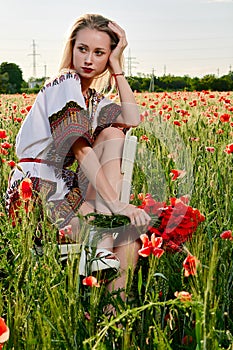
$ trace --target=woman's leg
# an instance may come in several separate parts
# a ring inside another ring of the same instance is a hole
[[[124,141],[124,133],[120,129],[113,127],[108,127],[103,130],[99,135],[94,143],[93,148],[98,158],[104,172],[110,183],[117,193],[120,195],[122,179],[121,168],[121,161],[123,149]],[[111,215],[111,212],[105,203],[102,199],[94,189],[92,185],[89,185],[87,193],[86,200],[91,203],[95,202],[95,208],[97,212]],[[97,243],[97,248],[105,248],[111,250],[113,245],[113,240],[112,235],[105,235],[101,241]]]
[[[121,164],[124,142],[125,135],[120,129],[113,127],[108,127],[103,130],[99,135],[96,140],[93,146],[95,152],[99,160],[103,170],[111,185],[118,194],[118,197],[120,197],[121,188],[122,180],[121,168]],[[97,211],[108,214],[111,214],[111,212],[97,192],[96,197],[96,201],[95,203]]]
[[[94,146],[95,151],[105,172],[105,173],[113,187],[120,196],[122,184],[121,164],[124,142],[124,133],[119,129],[110,127],[103,130],[96,142]],[[108,287],[110,291],[121,289],[125,289],[126,285],[128,269],[130,268],[134,271],[138,260],[138,251],[140,248],[140,242],[138,239],[137,229],[131,226],[129,227],[130,232],[122,232],[122,235],[127,236],[122,239],[120,232],[118,237],[114,242],[112,237],[113,236],[109,236],[99,243],[98,248],[103,247],[113,251],[120,261],[120,274],[114,281],[110,283]],[[101,198],[96,194],[96,210],[100,212],[111,213]],[[122,299],[125,300],[125,292],[121,292]],[[113,242],[115,247],[113,249]]]
[[[127,279],[127,275],[129,268],[133,270],[133,272],[136,267],[136,265],[139,257],[138,252],[141,246],[141,244],[139,240],[135,240],[137,241],[131,241],[127,242],[123,245],[114,248],[114,252],[118,257],[120,260],[120,272],[119,277],[118,277],[113,281],[109,287],[110,290],[117,290],[123,288],[125,288],[126,281]],[[122,292],[121,295],[122,299],[125,300],[125,292]]]

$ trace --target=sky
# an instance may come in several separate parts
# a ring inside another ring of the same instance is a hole
[[[37,78],[44,76],[51,77],[57,73],[65,41],[72,25],[78,17],[86,13],[96,13],[101,14],[118,23],[126,31],[128,45],[125,51],[125,73],[135,75],[139,73],[161,76],[166,74],[195,77],[201,77],[208,74],[214,74],[220,76],[227,74],[233,69],[233,0],[103,0],[0,0],[0,64],[4,62],[15,63],[23,70],[23,77],[26,81],[35,73]],[[36,62],[35,70],[33,64],[33,40],[35,44]]]

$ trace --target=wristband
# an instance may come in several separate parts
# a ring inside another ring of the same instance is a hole
[[[119,73],[112,73],[112,75],[115,79],[117,76],[123,76],[126,74],[123,72]]]

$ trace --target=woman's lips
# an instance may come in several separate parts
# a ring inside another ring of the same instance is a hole
[[[85,73],[90,73],[94,70],[91,68],[82,67],[82,69],[84,72]]]

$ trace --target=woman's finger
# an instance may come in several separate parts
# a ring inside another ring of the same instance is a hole
[[[133,219],[133,221],[134,225],[139,226],[143,226],[148,225],[151,219],[150,217],[144,210],[137,208],[132,219]]]

